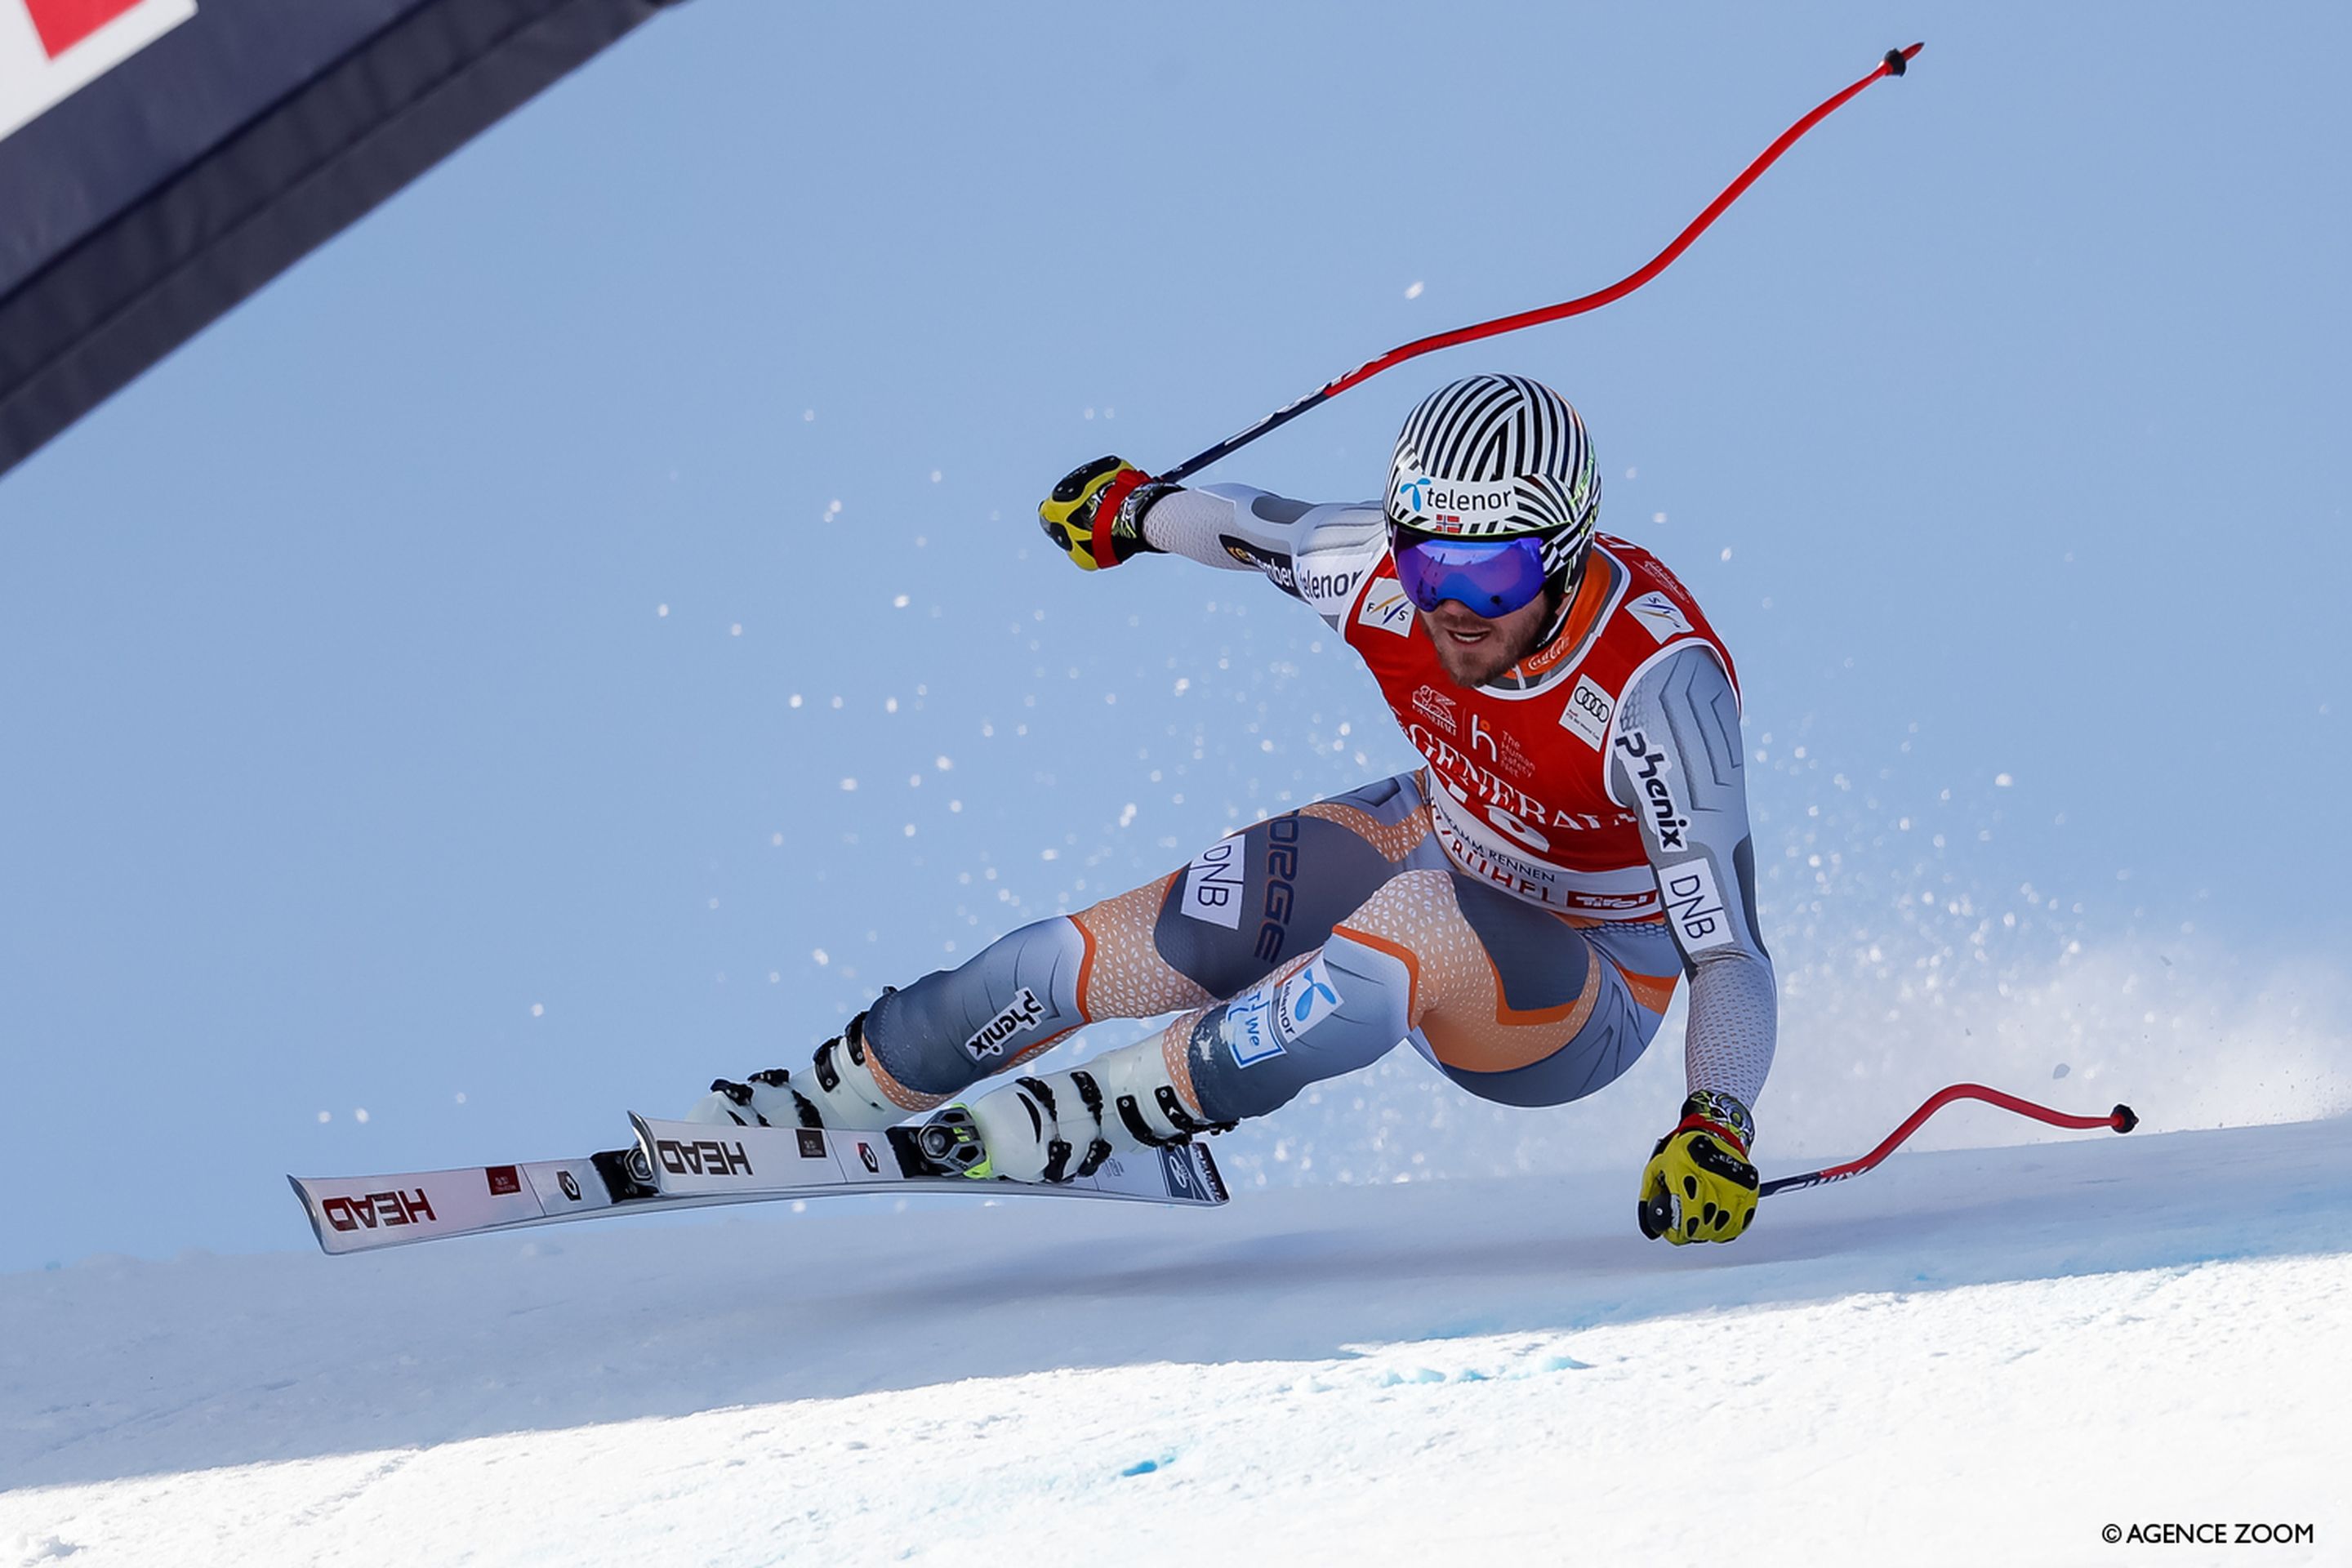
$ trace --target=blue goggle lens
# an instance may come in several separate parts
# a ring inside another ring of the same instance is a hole
[[[1400,537],[1391,542],[1400,583],[1417,607],[1432,612],[1443,602],[1453,599],[1481,618],[1500,617],[1536,601],[1543,593],[1546,574],[1539,541],[1529,536],[1503,539],[1421,539],[1408,543]]]

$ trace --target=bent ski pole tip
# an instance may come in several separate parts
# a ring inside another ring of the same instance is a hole
[[[2126,1104],[2117,1103],[2110,1113],[2110,1123],[2118,1134],[2131,1132],[2138,1124],[2139,1119],[2135,1111]]]

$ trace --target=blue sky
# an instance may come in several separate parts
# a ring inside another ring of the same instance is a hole
[[[1916,910],[2021,914],[1996,963],[2021,985],[2067,942],[2200,968],[2226,1001],[2251,965],[2332,973],[2352,857],[2321,791],[2347,774],[2342,443],[2352,110],[2309,74],[2347,43],[2340,9],[2278,7],[2230,21],[2118,6],[1535,7],[804,8],[697,0],[654,21],[301,264],[0,483],[0,1111],[25,1167],[0,1236],[0,1268],[118,1251],[303,1244],[279,1172],[420,1168],[609,1145],[624,1107],[675,1110],[711,1077],[786,1061],[886,984],[968,954],[1005,926],[1151,877],[1231,826],[1410,763],[1369,682],[1303,610],[1253,580],[1160,562],[1082,577],[1034,532],[1043,488],[1105,449],[1166,465],[1399,341],[1597,288],[1644,260],[1796,114],[1914,37],[1927,52],[1816,131],[1660,281],[1601,313],[1391,371],[1212,472],[1323,500],[1374,494],[1395,422],[1438,379],[1488,367],[1539,375],[1580,404],[1603,459],[1604,521],[1681,570],[1740,659],[1775,953],[1820,995],[1861,948],[1943,943]],[[1878,1034],[1958,1077],[1978,1066],[1950,1019]],[[1789,1029],[1781,1082],[1850,1063]],[[2279,1092],[2315,1114],[2338,1086],[2323,1077]],[[1670,1113],[1625,1089],[1627,1127]]]

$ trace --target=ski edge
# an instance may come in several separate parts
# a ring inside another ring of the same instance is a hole
[[[1229,1191],[1206,1145],[1198,1142],[1157,1152],[1162,1190],[1121,1190],[1109,1184],[1049,1184],[918,1174],[905,1141],[884,1134],[824,1133],[835,1179],[803,1183],[738,1182],[662,1169],[663,1131],[687,1127],[630,1114],[637,1142],[631,1147],[563,1160],[351,1177],[288,1177],[322,1252],[331,1257],[374,1251],[463,1236],[498,1234],[604,1216],[827,1197],[916,1192],[994,1198],[1032,1195],[1144,1203],[1164,1207],[1214,1208],[1230,1202]],[[844,1139],[861,1157],[873,1150],[876,1161],[858,1173],[833,1142]],[[722,1145],[739,1141],[728,1130],[694,1125],[694,1131]],[[800,1152],[799,1130],[760,1129],[755,1135],[789,1135]],[[1144,1178],[1139,1172],[1129,1178],[1132,1189]]]
[[[302,1178],[288,1174],[323,1253],[336,1257],[383,1250],[465,1236],[489,1235],[572,1223],[620,1214],[666,1213],[694,1208],[733,1205],[790,1198],[799,1194],[786,1193],[699,1196],[642,1194],[580,1209],[429,1227],[407,1226],[413,1235],[379,1231],[354,1241],[331,1227],[321,1213],[324,1200],[315,1201],[305,1183],[334,1180],[328,1178]],[[436,1177],[480,1175],[483,1167],[462,1167],[448,1171],[400,1173],[364,1178],[369,1184],[413,1184]],[[625,1157],[631,1151],[609,1151],[613,1156]]]

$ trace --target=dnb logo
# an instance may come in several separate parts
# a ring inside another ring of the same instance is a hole
[[[0,0],[0,138],[4,138],[124,61],[196,14],[196,0]]]
[[[1168,1195],[1173,1198],[1193,1198],[1200,1195],[1192,1166],[1190,1151],[1187,1146],[1162,1147],[1158,1150]]]

